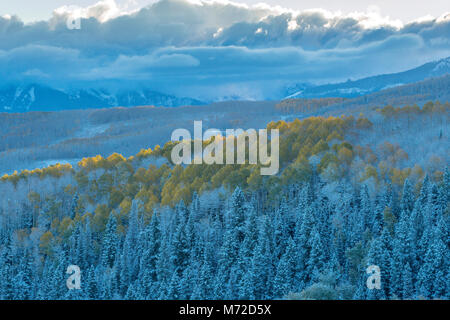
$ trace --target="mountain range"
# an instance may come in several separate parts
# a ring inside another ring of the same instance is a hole
[[[60,110],[105,108],[121,106],[126,107],[151,105],[156,106],[174,107],[190,105],[203,105],[208,103],[194,98],[174,96],[149,89],[137,90],[123,90],[116,93],[106,89],[62,90],[39,84],[14,85],[10,84],[0,88],[0,112],[54,111]],[[450,73],[450,57],[425,64],[403,72],[373,76],[353,81],[349,80],[345,82],[321,85],[316,85],[305,83],[291,84],[278,99],[281,100],[291,98],[316,98],[335,97],[352,98],[369,95],[383,90],[442,76]],[[240,100],[239,97],[232,97],[228,100]]]
[[[202,105],[206,103],[192,98],[179,97],[150,90],[122,91],[118,93],[113,93],[106,90],[99,90],[93,89],[83,90],[65,91],[37,84],[29,84],[27,85],[10,85],[0,89],[0,112],[52,111],[74,109],[104,108],[121,106],[126,107],[144,105],[148,105],[172,107],[187,105]]]
[[[345,82],[321,85],[316,86],[304,83],[291,86],[287,91],[285,98],[313,98],[338,97],[351,98],[373,93],[381,90],[421,81],[430,78],[442,76],[450,73],[450,57],[427,63],[416,68],[408,70],[403,72],[373,76],[353,81],[349,80]]]

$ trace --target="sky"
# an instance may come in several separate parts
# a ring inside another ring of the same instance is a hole
[[[406,70],[430,61],[450,56],[450,11],[442,0],[416,1],[420,6],[407,1],[311,1],[267,0],[265,5],[239,2],[198,0],[127,1],[123,0],[81,1],[52,0],[30,1],[17,0],[6,2],[2,0],[0,4],[0,86],[15,83],[39,83],[60,88],[89,87],[121,88],[128,87],[144,87],[163,92],[203,99],[238,97],[242,99],[265,99],[278,95],[283,88],[298,83],[326,83]]]
[[[251,5],[263,2],[273,6],[278,6],[300,10],[315,8],[323,8],[332,11],[340,11],[345,14],[356,11],[365,11],[369,8],[377,8],[384,15],[406,22],[425,16],[430,15],[436,17],[440,16],[444,12],[450,10],[449,0],[429,0],[425,1],[399,0],[348,0],[344,1],[326,0],[235,0],[236,3],[243,3]],[[32,21],[50,19],[53,10],[64,5],[75,5],[84,7],[95,4],[97,0],[42,0],[38,1],[26,0],[18,0],[10,1],[2,0],[0,3],[0,15],[7,14],[11,15],[15,14],[20,16],[23,20],[28,22]],[[156,0],[117,0],[118,7],[129,9],[137,9],[156,2]]]

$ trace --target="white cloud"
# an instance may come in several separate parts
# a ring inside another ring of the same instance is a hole
[[[123,15],[129,15],[137,11],[135,10],[127,11],[127,5],[123,8],[119,8],[115,1],[116,0],[101,0],[95,4],[87,7],[82,7],[73,5],[69,6],[65,5],[58,8],[53,11],[53,20],[67,19],[68,17],[75,18],[82,18],[87,19],[92,18],[96,19],[100,22],[105,22]]]
[[[365,12],[344,14],[320,9],[298,11],[261,4],[250,6],[227,1],[183,0],[162,0],[139,10],[120,7],[112,0],[106,0],[85,8],[60,7],[50,20],[25,25],[18,17],[0,17],[0,68],[5,74],[1,81],[41,81],[45,83],[82,83],[100,80],[135,81],[173,91],[191,88],[201,94],[217,93],[233,95],[234,90],[247,97],[265,94],[284,81],[330,81],[398,71],[413,67],[420,63],[450,55],[450,15],[443,15],[437,19],[420,19],[407,24],[383,16],[377,8],[370,8]],[[81,30],[69,30],[66,26],[66,17],[81,17]],[[210,90],[213,86],[221,90]]]
[[[444,15],[436,19],[421,19],[405,25],[399,21],[382,16],[378,9],[370,9],[366,12],[356,12],[345,15],[320,9],[297,11],[260,4],[251,6],[226,1],[186,0],[162,0],[142,9],[129,12],[118,7],[114,0],[105,0],[85,8],[62,7],[56,10],[51,20],[25,25],[16,17],[0,18],[0,48],[5,49],[36,43],[45,45],[75,48],[83,52],[113,55],[140,53],[153,49],[168,46],[231,45],[240,45],[250,47],[272,47],[295,46],[310,50],[338,47],[344,44],[350,47],[355,47],[374,41],[385,39],[391,35],[408,33],[419,34],[423,31],[441,31],[439,35],[427,35],[430,39],[434,37],[449,37],[450,16]],[[82,30],[67,30],[66,23],[68,17],[82,17]]]

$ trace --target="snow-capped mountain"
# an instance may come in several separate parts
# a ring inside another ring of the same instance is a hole
[[[205,103],[195,99],[179,97],[150,90],[130,91],[124,91],[117,93],[112,93],[105,90],[100,90],[92,89],[86,90],[64,91],[36,84],[29,85],[21,85],[15,86],[11,85],[0,89],[0,112],[48,111],[74,109],[103,108],[119,106],[127,107],[131,106],[148,105],[172,107],[187,105],[200,105]]]
[[[315,86],[302,84],[298,86],[301,89],[296,92],[289,90],[286,91],[285,98],[311,98],[334,97],[356,97],[405,84],[421,81],[429,78],[442,76],[450,73],[450,57],[425,64],[416,68],[402,72],[369,77],[353,81],[349,80],[346,82],[330,84]]]
[[[304,91],[310,88],[314,87],[314,85],[310,83],[298,83],[294,84],[291,84],[285,87],[283,91],[283,96],[285,99],[294,98],[297,96],[301,95]]]
[[[173,107],[187,105],[202,105],[207,103],[191,98],[176,96],[146,89],[142,90],[126,90],[115,92],[104,89],[65,90],[61,90],[38,84],[29,84],[27,85],[10,85],[0,88],[0,112],[52,111],[58,110],[77,109],[102,108],[121,106],[125,107],[147,105]],[[437,61],[431,62],[410,70],[398,73],[380,75],[365,78],[358,80],[316,86],[310,83],[304,83],[292,84],[284,89],[282,95],[275,97],[266,97],[266,99],[309,98],[336,97],[345,97],[350,98],[362,96],[383,90],[432,78],[450,74],[450,57]],[[233,95],[223,97],[217,96],[213,101],[233,100],[253,100],[243,96]]]

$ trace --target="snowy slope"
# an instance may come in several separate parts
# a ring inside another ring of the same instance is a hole
[[[67,92],[36,84],[30,85],[19,85],[15,86],[11,85],[0,89],[0,112],[52,111],[58,110],[77,109],[102,108],[121,106],[128,107],[132,106],[147,105],[173,107],[187,105],[201,105],[205,103],[196,99],[186,98],[182,98],[150,90],[134,91],[124,91],[117,93],[112,93],[105,90],[95,90],[95,89],[71,91]]]
[[[354,81],[350,81],[339,83],[316,86],[304,86],[296,92],[288,92],[284,98],[311,98],[334,97],[356,97],[368,94],[382,90],[420,81],[430,78],[442,76],[450,73],[450,57],[437,61],[428,63],[413,69],[404,72],[374,76]]]

